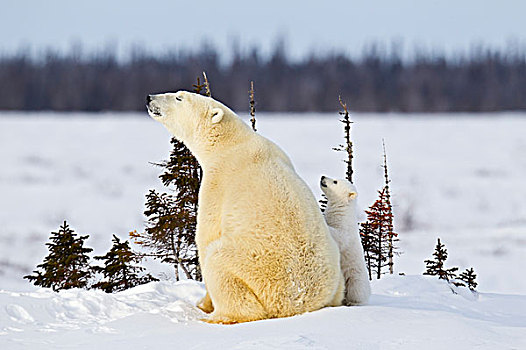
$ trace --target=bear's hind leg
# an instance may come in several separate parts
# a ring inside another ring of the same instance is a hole
[[[230,324],[265,319],[269,317],[267,312],[258,298],[251,288],[240,278],[228,271],[228,254],[222,254],[218,248],[215,252],[208,251],[205,266],[203,274],[210,297],[214,306],[214,310],[206,321],[210,323],[219,323]],[[238,265],[231,265],[237,268]]]
[[[216,275],[217,280],[213,282],[214,287],[209,290],[215,307],[213,312],[206,321],[212,323],[223,323],[227,324],[245,322],[268,318],[267,313],[261,303],[251,289],[240,279],[228,273],[218,271]]]

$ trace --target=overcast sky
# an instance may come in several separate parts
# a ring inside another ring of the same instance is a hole
[[[524,44],[526,40],[526,0],[430,0],[286,1],[196,0],[186,1],[86,0],[82,1],[64,0],[3,0],[0,9],[0,51],[11,52],[25,46],[34,48],[51,47],[66,50],[75,42],[81,42],[88,49],[111,45],[121,51],[128,49],[134,43],[150,50],[164,50],[168,48],[188,47],[197,48],[206,39],[225,53],[229,53],[232,40],[237,39],[242,47],[257,46],[264,52],[269,51],[279,36],[285,37],[289,55],[296,58],[312,51],[321,52],[336,50],[356,55],[362,53],[363,45],[374,40],[388,43],[395,39],[402,40],[406,50],[418,45],[448,52],[467,49],[474,43],[483,43],[496,47],[504,47],[509,40]]]

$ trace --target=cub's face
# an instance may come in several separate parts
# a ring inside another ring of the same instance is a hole
[[[157,121],[161,122],[175,137],[183,141],[187,140],[190,136],[195,134],[197,130],[205,128],[209,129],[212,125],[220,123],[223,118],[224,112],[222,108],[214,107],[214,101],[210,98],[197,94],[184,91],[179,91],[174,93],[166,93],[147,96],[147,109],[150,116]]]
[[[329,201],[338,202],[349,203],[357,198],[357,191],[355,186],[345,179],[334,179],[322,176],[320,182],[320,186],[322,190],[327,197]]]

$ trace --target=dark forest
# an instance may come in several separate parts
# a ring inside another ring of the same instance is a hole
[[[250,81],[254,81],[259,111],[333,111],[339,108],[338,95],[346,100],[352,111],[396,112],[471,112],[517,110],[526,110],[526,52],[522,50],[497,51],[488,49],[473,50],[467,55],[450,56],[431,54],[417,54],[411,59],[402,59],[395,53],[386,53],[373,45],[358,59],[336,53],[320,56],[312,55],[298,61],[288,60],[284,47],[277,44],[272,54],[265,58],[255,49],[244,52],[236,51],[228,62],[220,60],[220,53],[212,47],[205,47],[198,51],[176,51],[160,55],[149,54],[136,49],[124,60],[119,60],[113,52],[84,55],[73,53],[61,54],[51,51],[36,58],[24,51],[0,57],[0,110],[110,111],[127,111],[144,110],[144,101],[147,94],[190,89],[205,70],[215,98],[239,111],[249,110],[248,93]]]

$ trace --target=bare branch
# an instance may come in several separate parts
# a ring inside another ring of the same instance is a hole
[[[250,111],[251,119],[250,119],[252,127],[252,128],[255,132],[257,131],[256,127],[256,123],[255,112],[256,112],[254,95],[254,84],[252,80],[250,83],[249,97]]]

